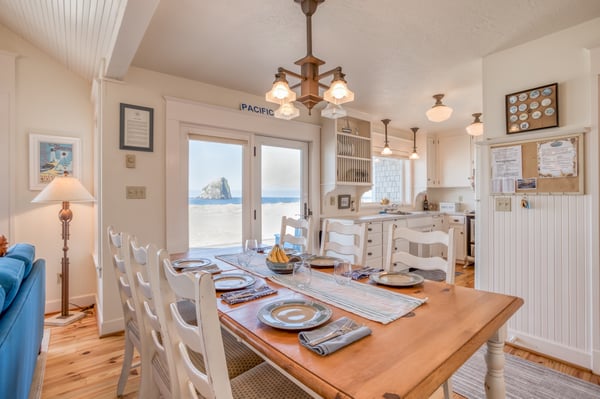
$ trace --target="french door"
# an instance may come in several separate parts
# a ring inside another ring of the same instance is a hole
[[[273,244],[279,231],[282,216],[298,217],[309,213],[310,207],[308,200],[308,146],[306,142],[253,135],[232,138],[226,135],[191,134],[189,138],[188,187],[188,208],[189,248],[239,246],[246,238],[255,238],[266,244]]]

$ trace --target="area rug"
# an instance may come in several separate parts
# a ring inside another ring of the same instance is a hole
[[[49,345],[50,337],[50,329],[45,329],[43,335],[41,346],[41,350],[37,360],[30,391],[28,399],[39,399],[41,398],[44,375],[45,368]]]
[[[596,399],[600,398],[600,386],[576,378],[510,354],[505,354],[506,358],[505,367],[506,399]],[[485,398],[483,383],[487,368],[484,358],[485,346],[477,351],[452,377],[453,391],[469,399]]]

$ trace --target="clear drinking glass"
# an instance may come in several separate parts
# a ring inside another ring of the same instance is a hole
[[[306,262],[303,261],[299,262],[295,262],[293,270],[293,280],[295,285],[300,288],[304,288],[310,286],[311,276],[312,274],[310,264]]]
[[[351,282],[352,264],[349,262],[344,260],[334,262],[334,281],[340,285],[347,285]]]

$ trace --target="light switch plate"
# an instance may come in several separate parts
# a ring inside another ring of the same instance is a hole
[[[146,187],[144,186],[126,186],[126,199],[145,199],[146,197]]]
[[[496,197],[495,200],[495,210],[497,211],[510,212],[511,210],[511,197]]]
[[[136,156],[133,154],[126,154],[126,167],[129,168],[135,168],[136,166]]]

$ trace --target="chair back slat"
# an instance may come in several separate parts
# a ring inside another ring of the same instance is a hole
[[[355,224],[346,224],[326,219],[323,222],[321,246],[320,251],[320,256],[334,256],[346,259],[357,265],[365,265],[366,261],[366,244],[367,226],[365,223]]]

